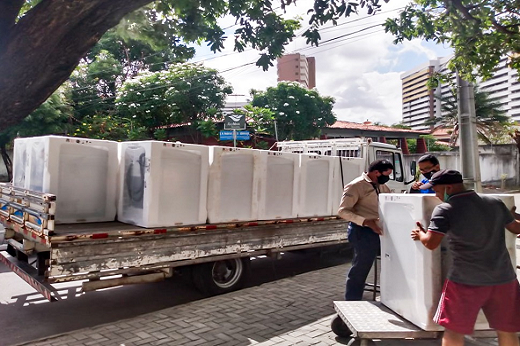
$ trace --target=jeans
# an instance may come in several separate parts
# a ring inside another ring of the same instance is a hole
[[[365,282],[375,259],[380,251],[380,242],[379,235],[374,232],[368,227],[359,226],[351,222],[348,227],[348,241],[352,244],[354,251],[354,256],[352,262],[352,266],[347,274],[345,300],[348,301],[357,301],[362,299],[365,286]]]

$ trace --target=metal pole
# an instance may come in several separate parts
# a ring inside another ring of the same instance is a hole
[[[276,142],[278,142],[278,135],[277,128],[277,124],[276,120],[274,120],[275,136]]]
[[[233,129],[233,136],[234,146],[236,149],[236,137],[237,139],[236,133],[236,129]]]
[[[458,100],[458,116],[460,149],[461,171],[465,185],[469,188],[475,189],[478,193],[482,191],[478,146],[476,119],[474,92],[473,85],[461,78],[457,72]]]

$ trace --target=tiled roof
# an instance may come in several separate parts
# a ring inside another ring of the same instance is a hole
[[[370,123],[359,123],[344,121],[337,121],[332,125],[328,128],[351,129],[360,130],[383,131],[401,132],[412,133],[429,134],[429,131],[423,131],[407,129],[395,128],[386,126],[374,125]]]
[[[432,133],[432,135],[437,136],[450,136],[452,131],[453,131],[452,129],[448,129],[443,127],[436,127]]]

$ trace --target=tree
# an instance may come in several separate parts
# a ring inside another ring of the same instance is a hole
[[[253,91],[252,95],[253,97],[252,106],[267,108],[274,112],[274,120],[276,121],[279,140],[296,140],[311,139],[319,136],[321,128],[335,123],[336,118],[332,111],[335,100],[331,97],[323,97],[315,90],[309,90],[303,87],[298,82],[281,82],[275,87],[270,87],[264,92]],[[267,126],[271,133],[274,133],[274,123]]]
[[[509,132],[510,119],[500,107],[499,103],[491,99],[489,93],[481,90],[477,87],[474,87],[474,95],[478,138],[488,144],[495,144],[499,137],[503,137],[503,134]],[[457,94],[455,90],[451,88],[451,93],[446,97],[439,97],[441,104],[441,108],[442,116],[426,120],[425,125],[441,126],[448,129],[452,129],[450,141],[450,145],[454,146],[457,141],[459,133]]]
[[[171,17],[159,18],[150,6],[145,6],[124,18],[116,27],[109,30],[93,48],[81,60],[79,65],[68,80],[71,86],[71,102],[74,108],[74,119],[82,123],[85,116],[101,118],[103,114],[113,114],[115,107],[115,101],[117,90],[127,79],[135,77],[140,71],[159,71],[167,68],[169,63],[183,62],[194,56],[195,49],[180,43],[175,38],[174,21]]]
[[[232,93],[232,89],[219,74],[216,70],[207,68],[200,65],[184,63],[171,65],[168,70],[143,73],[136,78],[125,82],[118,93],[117,102],[117,108],[120,115],[132,120],[136,126],[146,127],[150,136],[157,138],[154,134],[159,128],[172,124],[190,124],[193,130],[191,135],[195,136],[195,131],[199,126],[201,122],[221,118],[220,110],[224,105],[226,96]]]
[[[16,137],[26,137],[53,134],[66,134],[70,128],[69,118],[72,113],[72,111],[66,100],[66,92],[62,87],[54,93],[36,110],[29,115],[19,124],[8,128],[0,133],[0,152],[7,171],[9,182],[12,178],[12,162],[7,152],[8,148]]]
[[[415,0],[401,12],[399,18],[386,20],[385,29],[396,36],[395,43],[416,38],[422,38],[440,43],[449,43],[455,52],[454,57],[447,66],[452,70],[457,70],[467,81],[474,81],[477,70],[479,75],[486,79],[491,77],[495,68],[503,57],[507,57],[508,65],[520,72],[520,12],[517,0],[492,0],[488,1],[456,0]]]
[[[291,41],[299,25],[297,21],[284,19],[273,11],[277,5],[269,1],[239,0],[230,2],[222,0],[196,0],[192,1],[164,0],[154,2],[150,0],[55,0],[51,1],[14,0],[0,2],[0,110],[0,131],[20,122],[48,98],[70,75],[80,61],[108,30],[118,24],[122,18],[145,5],[152,4],[151,13],[159,18],[174,18],[171,28],[176,34],[172,40],[191,42],[206,41],[213,51],[222,50],[225,33],[216,20],[226,14],[236,17],[237,28],[235,32],[235,50],[242,51],[249,45],[261,52],[256,65],[266,68],[271,65],[273,60],[282,54],[284,45]],[[359,7],[367,7],[370,14],[379,9],[379,0],[364,0],[359,3],[334,0],[327,1],[315,0],[309,28],[304,33],[309,43],[316,44],[320,38],[317,27],[328,22],[335,23],[340,16],[348,16]],[[291,4],[294,0],[280,0],[281,7]]]

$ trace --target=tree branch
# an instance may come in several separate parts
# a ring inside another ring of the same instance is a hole
[[[481,21],[477,18],[473,17],[473,15],[469,12],[468,8],[465,7],[460,0],[444,0],[447,6],[449,2],[450,3],[462,14],[465,19],[471,20],[480,25]]]
[[[5,42],[8,38],[10,34],[12,28],[15,24],[16,19],[25,1],[23,0],[17,0],[7,1],[3,0],[5,1],[0,1],[0,50],[2,50]]]
[[[106,31],[117,24],[123,16],[152,1],[153,0],[77,0],[73,1],[63,0],[54,0],[41,2],[27,13],[13,28],[5,44],[5,49],[0,52],[0,106],[2,110],[0,117],[0,131],[20,121],[34,110],[68,78],[80,60],[97,42]]]
[[[519,35],[519,32],[517,31],[513,31],[508,29],[508,27],[514,27],[518,27],[518,25],[510,25],[507,27],[500,24],[493,18],[494,19],[491,19],[493,26],[497,31],[505,34],[510,36]]]

